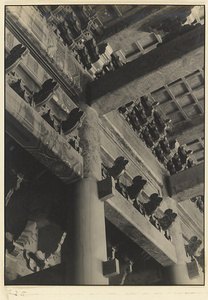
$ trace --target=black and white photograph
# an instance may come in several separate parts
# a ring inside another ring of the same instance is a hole
[[[203,287],[205,283],[205,219],[204,215],[205,173],[205,5],[192,4],[116,4],[76,3],[29,5],[15,3],[4,5],[4,208],[4,286],[91,286],[132,287],[180,286]]]

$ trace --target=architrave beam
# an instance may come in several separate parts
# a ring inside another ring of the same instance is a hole
[[[167,180],[168,188],[169,192],[169,196],[179,202],[182,201],[186,200],[199,195],[203,195],[204,193],[204,163],[202,163],[197,165],[183,171],[177,173],[168,177]]]
[[[36,112],[36,110],[23,100],[12,88],[7,85],[6,88],[6,101],[5,105],[6,111],[6,132],[23,147],[58,177],[67,184],[68,184],[83,177],[83,159],[81,155],[57,132]]]
[[[174,245],[168,240],[164,237],[163,233],[159,231],[150,223],[148,219],[136,210],[130,202],[126,199],[115,189],[115,196],[112,198],[104,202],[105,210],[105,214],[106,218],[131,239],[142,248],[151,256],[163,266],[169,266],[175,264],[177,261],[175,249]]]

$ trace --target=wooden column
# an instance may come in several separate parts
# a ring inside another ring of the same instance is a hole
[[[108,279],[103,276],[102,266],[102,262],[107,260],[106,243],[105,226],[104,203],[98,199],[98,195],[97,180],[101,180],[101,170],[100,149],[98,123],[98,117],[96,112],[91,107],[85,107],[86,117],[80,130],[80,138],[81,146],[83,149],[84,173],[84,178],[75,184],[73,186],[73,193],[69,192],[68,196],[69,200],[69,222],[68,226],[69,238],[69,258],[67,272],[67,284],[108,285]]]
[[[173,245],[175,246],[175,250],[177,258],[177,263],[172,265],[171,266],[167,268],[168,279],[168,284],[178,285],[191,284],[191,280],[189,278],[188,271],[186,263],[186,256],[183,237],[182,235],[182,231],[179,217],[178,215],[176,219],[173,223],[169,230]],[[167,197],[166,202],[168,203],[168,207],[173,209],[173,211],[177,213],[177,205],[175,200]]]

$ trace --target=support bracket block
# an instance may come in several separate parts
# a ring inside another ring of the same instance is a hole
[[[113,277],[119,274],[120,274],[119,260],[115,258],[116,259],[112,259],[108,261],[103,262],[103,275],[108,278]]]
[[[108,199],[113,197],[114,195],[115,186],[115,182],[113,178],[114,177],[108,177],[102,180],[97,182],[98,186],[98,195],[100,200],[103,201],[107,200]]]

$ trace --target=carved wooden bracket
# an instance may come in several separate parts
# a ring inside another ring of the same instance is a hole
[[[29,50],[24,47],[20,44],[19,44],[17,45],[11,49],[10,53],[7,57],[5,61],[5,73],[8,73],[16,68],[24,57],[26,57],[27,54],[28,56]]]

